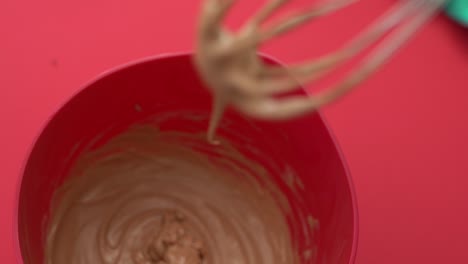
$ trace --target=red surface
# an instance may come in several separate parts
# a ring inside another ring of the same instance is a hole
[[[350,167],[357,190],[360,215],[360,237],[356,264],[391,263],[468,263],[468,226],[468,113],[468,33],[441,16],[427,27],[383,70],[345,99],[323,111],[341,145]],[[13,234],[13,214],[19,171],[33,141],[50,115],[84,83],[103,71],[121,63],[150,55],[191,49],[196,8],[199,1],[184,1],[130,0],[104,1],[86,0],[73,3],[56,0],[33,1],[3,0],[0,7],[0,66],[2,70],[0,77],[0,121],[3,125],[0,135],[2,169],[0,200],[3,215],[0,219],[0,259],[5,263],[14,263]],[[356,32],[389,6],[393,0],[362,0],[339,17],[335,16],[303,29],[267,47],[265,51],[288,62],[310,57],[334,47],[342,40]],[[237,24],[258,1],[244,1],[230,20]]]
[[[62,182],[75,158],[89,146],[93,148],[100,145],[129,125],[170,113],[172,117],[163,122],[158,122],[158,129],[184,131],[192,133],[205,133],[211,106],[208,89],[202,85],[194,68],[191,55],[178,55],[146,60],[112,72],[93,82],[63,107],[48,124],[36,143],[25,169],[21,185],[18,222],[21,251],[25,263],[42,263],[44,247],[45,225],[48,219],[50,204],[54,191]],[[299,251],[311,250],[311,246],[317,247],[316,264],[349,264],[356,254],[357,226],[356,199],[349,181],[350,177],[342,158],[328,130],[319,115],[313,115],[286,122],[255,122],[231,110],[227,112],[218,133],[229,139],[244,155],[264,166],[274,178],[290,200],[293,207],[292,226],[294,241],[298,241]],[[286,166],[294,171],[302,183],[303,189],[298,188],[293,179],[291,185],[297,190],[293,192],[286,185],[283,172],[288,170]],[[319,221],[319,229],[315,230],[313,240],[309,242],[310,236],[304,233],[303,225],[308,225],[307,215],[311,215]],[[195,120],[186,116],[186,112],[201,115]],[[305,198],[299,202],[295,198],[298,194]],[[250,149],[251,142],[255,142],[255,152]],[[137,103],[141,111],[134,109]],[[209,147],[208,154],[213,153]]]

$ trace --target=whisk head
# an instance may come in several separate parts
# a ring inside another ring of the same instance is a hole
[[[317,18],[342,9],[355,2],[354,0],[330,0],[284,18],[266,29],[261,27],[267,19],[284,6],[290,0],[270,0],[236,32],[231,32],[223,26],[223,20],[236,0],[204,0],[198,28],[197,48],[195,56],[195,63],[202,78],[213,93],[214,101],[210,124],[208,130],[208,139],[214,142],[214,134],[226,107],[231,105],[244,114],[257,118],[269,120],[277,120],[293,118],[313,111],[342,97],[368,78],[379,69],[424,25],[447,4],[447,0],[399,0],[392,8],[354,38],[339,49],[316,59],[285,67],[266,65],[257,55],[258,48],[263,44]],[[334,70],[339,66],[370,48],[374,48],[357,67],[341,80],[329,88],[313,96],[295,96],[279,99],[275,95],[288,92],[298,88],[298,83],[307,84],[319,79]]]

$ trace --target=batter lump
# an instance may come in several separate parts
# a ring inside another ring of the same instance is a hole
[[[291,236],[285,213],[288,209],[281,192],[266,180],[264,170],[257,164],[245,158],[227,144],[214,148],[205,146],[205,137],[173,132],[160,132],[150,127],[138,127],[121,134],[97,149],[84,153],[77,161],[66,181],[55,194],[48,223],[45,254],[45,264],[202,264],[298,264],[298,255],[291,242]]]

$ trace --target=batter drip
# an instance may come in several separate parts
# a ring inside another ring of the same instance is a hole
[[[118,264],[198,264],[202,263],[213,264],[291,264],[298,263],[298,253],[291,242],[291,236],[286,217],[288,208],[280,191],[266,181],[265,172],[259,165],[245,159],[227,144],[218,147],[209,154],[204,151],[205,137],[201,136],[169,132],[159,132],[149,127],[141,127],[129,131],[111,140],[102,147],[81,156],[72,170],[70,177],[56,194],[48,227],[45,263],[50,264],[103,264],[107,263]]]

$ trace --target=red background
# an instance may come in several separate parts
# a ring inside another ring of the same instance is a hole
[[[323,110],[325,116],[336,135],[349,164],[357,190],[360,215],[360,235],[356,264],[393,263],[468,263],[468,102],[468,32],[443,16],[439,17],[422,30],[385,68],[345,99]],[[2,0],[0,4],[0,130],[0,160],[3,168],[0,177],[0,201],[2,213],[0,220],[0,259],[2,263],[15,263],[13,218],[17,187],[22,166],[32,143],[51,114],[86,82],[98,74],[114,66],[149,55],[190,50],[193,44],[194,26],[199,0],[88,0],[76,1],[44,0],[40,1]],[[286,62],[302,60],[330,50],[362,28],[389,7],[394,0],[363,0],[346,11],[304,28],[265,47],[265,51]],[[241,0],[228,22],[237,25],[248,16],[261,1]],[[294,5],[306,4],[308,0],[295,0]]]

